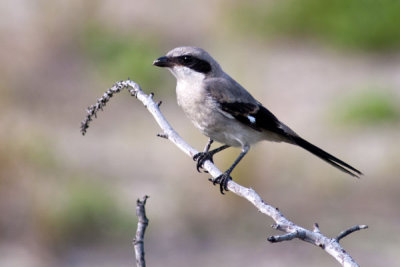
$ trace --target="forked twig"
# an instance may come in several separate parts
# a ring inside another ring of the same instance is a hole
[[[146,194],[142,199],[138,199],[137,202],[136,210],[136,214],[138,218],[138,222],[136,234],[135,238],[133,241],[135,252],[136,259],[136,263],[138,267],[145,267],[146,265],[145,260],[144,243],[144,239],[145,231],[147,227],[149,221],[147,217],[146,216],[145,208],[146,200],[149,198]]]

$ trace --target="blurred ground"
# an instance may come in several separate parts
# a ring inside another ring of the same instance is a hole
[[[310,228],[317,221],[325,235],[335,236],[342,230],[356,224],[367,224],[370,228],[343,239],[342,244],[361,266],[395,266],[399,261],[400,199],[399,100],[400,76],[399,29],[385,25],[396,25],[398,5],[382,7],[389,2],[366,8],[351,7],[338,0],[328,9],[311,0],[302,2],[314,8],[299,8],[299,1],[283,1],[293,8],[278,6],[272,1],[258,1],[250,5],[228,0],[191,2],[177,0],[125,1],[32,1],[20,0],[0,2],[0,93],[0,266],[134,266],[132,242],[136,226],[135,203],[138,196],[149,195],[147,210],[150,221],[145,243],[148,266],[331,266],[337,266],[336,262],[322,251],[298,241],[270,245],[265,237],[277,233],[269,227],[273,221],[261,215],[248,203],[230,194],[223,196],[207,181],[208,175],[195,172],[194,162],[168,142],[155,136],[160,130],[142,105],[126,93],[116,96],[92,124],[85,137],[80,136],[79,125],[89,105],[117,80],[134,79],[148,92],[155,91],[157,99],[163,99],[162,111],[182,136],[196,148],[202,149],[206,140],[182,115],[175,102],[175,80],[168,72],[151,66],[152,61],[178,45],[195,45],[207,49],[230,74],[282,120],[307,139],[363,171],[366,175],[358,180],[349,177],[309,154],[290,145],[263,143],[253,148],[233,174],[237,181],[258,191],[262,197],[298,224]],[[216,164],[224,170],[240,151],[233,149],[216,157]],[[371,8],[378,17],[370,15]]]

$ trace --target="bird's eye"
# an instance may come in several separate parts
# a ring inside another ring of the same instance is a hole
[[[187,65],[193,62],[193,57],[191,56],[183,56],[182,55],[181,60],[184,65]]]
[[[203,73],[205,74],[211,71],[211,64],[206,61],[190,55],[183,55],[175,58],[174,59],[177,65],[179,65],[184,66],[196,71],[197,72]]]

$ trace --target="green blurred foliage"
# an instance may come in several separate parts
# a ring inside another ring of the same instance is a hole
[[[106,240],[110,241],[113,238],[117,238],[130,235],[135,226],[133,215],[127,214],[126,211],[118,206],[114,196],[111,195],[110,190],[100,185],[99,182],[90,183],[83,178],[77,179],[72,178],[73,182],[63,188],[63,192],[58,200],[52,203],[48,203],[45,211],[41,219],[41,224],[47,234],[50,241],[59,247],[76,245],[84,243],[97,243]]]
[[[233,16],[236,26],[247,31],[252,31],[261,36],[268,37],[276,35],[292,36],[311,36],[328,42],[339,47],[362,49],[374,51],[383,51],[398,48],[400,44],[400,1],[386,0],[382,0],[378,1],[374,0],[328,0],[324,1],[316,0],[287,0],[283,1],[275,1],[272,3],[261,2],[257,4],[247,2],[243,2],[234,8]]]
[[[43,133],[32,128],[30,131],[23,131],[2,136],[0,143],[0,145],[3,149],[0,153],[0,159],[4,157],[6,160],[0,162],[4,163],[4,169],[10,168],[11,170],[14,164],[20,164],[21,166],[44,170],[48,171],[57,168],[58,164],[57,157],[57,153],[54,149],[54,145],[51,139]]]
[[[156,70],[152,63],[158,56],[162,54],[161,50],[156,46],[157,42],[151,38],[145,37],[141,34],[129,36],[119,32],[112,32],[105,27],[92,25],[87,27],[81,34],[82,47],[84,51],[88,56],[89,61],[93,62],[101,77],[105,77],[106,81],[110,81],[124,80],[129,78],[139,83],[142,87],[147,88],[151,87],[154,88],[161,83],[160,75],[156,75]]]
[[[58,152],[54,151],[54,146],[47,136],[40,134],[34,134],[31,132],[25,136],[21,137],[18,141],[14,143],[14,149],[18,150],[17,154],[18,154],[20,159],[24,159],[25,162],[37,167],[37,168],[49,170],[58,166],[57,156],[56,156]]]
[[[354,124],[359,125],[371,125],[388,122],[398,121],[400,117],[399,103],[395,99],[393,95],[386,93],[386,90],[380,90],[377,88],[368,88],[339,101],[332,107],[332,112],[337,122],[350,125]]]
[[[109,187],[102,184],[97,177],[92,180],[85,174],[76,173],[77,169],[72,169],[66,165],[54,144],[52,137],[41,131],[31,128],[30,131],[11,132],[11,134],[3,135],[0,141],[0,145],[3,149],[0,153],[0,189],[10,188],[15,191],[16,197],[19,201],[10,201],[8,205],[11,209],[17,207],[19,202],[23,198],[25,207],[31,209],[35,224],[41,234],[51,247],[55,246],[61,249],[67,246],[79,245],[130,236],[135,226],[134,212],[131,214],[118,205],[116,196]],[[3,229],[0,224],[0,231],[9,231],[13,226]]]

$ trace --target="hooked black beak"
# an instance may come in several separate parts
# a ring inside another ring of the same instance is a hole
[[[153,62],[153,65],[160,67],[172,67],[173,65],[173,63],[169,57],[168,57],[165,56],[161,57],[157,59]]]

